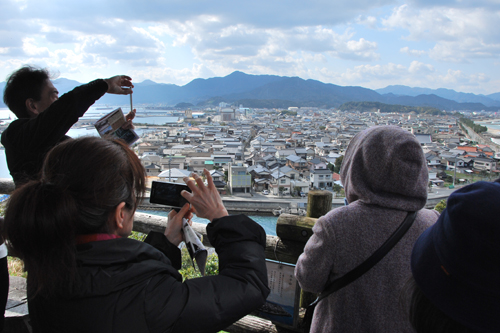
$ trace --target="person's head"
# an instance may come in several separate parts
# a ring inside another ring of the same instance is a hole
[[[8,77],[4,92],[4,102],[15,115],[19,118],[31,118],[46,110],[54,101],[58,99],[58,92],[50,80],[50,73],[45,69],[41,69],[30,66],[26,66],[17,70]]]
[[[340,174],[348,202],[351,203],[357,200],[361,200],[365,203],[391,208],[409,211],[416,211],[421,209],[425,206],[427,199],[428,172],[426,160],[420,144],[414,135],[396,126],[373,126],[359,133],[351,140],[344,156]]]
[[[500,184],[495,182],[478,182],[462,188],[452,193],[447,202],[447,206],[435,224],[422,233],[414,245],[411,257],[411,267],[416,286],[413,292],[413,298],[410,311],[412,323],[418,332],[498,332],[500,325],[500,234]]]
[[[42,168],[40,179],[28,183],[15,190],[9,201],[5,216],[5,234],[13,248],[25,262],[31,287],[32,294],[41,291],[49,293],[53,286],[71,282],[75,263],[76,235],[102,233],[114,234],[126,237],[132,231],[133,215],[145,191],[145,171],[136,154],[121,141],[112,141],[94,137],[85,137],[74,140],[68,140],[54,147],[47,155]]]

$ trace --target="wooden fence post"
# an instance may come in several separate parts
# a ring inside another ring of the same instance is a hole
[[[321,191],[310,191],[308,194],[307,215],[306,216],[310,218],[318,218],[328,213],[332,209],[333,195],[330,191]],[[312,293],[306,292],[302,290],[301,291],[300,307],[305,308],[316,299],[317,295]]]
[[[12,179],[4,178],[0,178],[0,194],[10,194],[14,191],[15,187],[14,182],[13,183]]]
[[[306,217],[318,218],[324,215],[329,212],[332,208],[333,195],[332,192],[327,191],[313,190],[308,193],[307,213]]]

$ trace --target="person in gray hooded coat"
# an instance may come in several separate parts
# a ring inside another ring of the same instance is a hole
[[[331,281],[340,277],[360,264],[378,249],[400,225],[409,211],[419,211],[412,226],[399,242],[379,263],[353,283],[323,299],[316,307],[310,332],[413,332],[406,315],[399,305],[400,291],[410,275],[410,256],[413,245],[421,233],[435,222],[439,215],[437,211],[424,209],[427,199],[428,172],[425,157],[418,141],[412,134],[396,126],[376,126],[362,131],[353,138],[345,154],[341,170],[341,178],[349,205],[331,211],[320,218],[312,229],[314,233],[307,243],[296,265],[295,274],[301,288],[309,292],[320,294]]]

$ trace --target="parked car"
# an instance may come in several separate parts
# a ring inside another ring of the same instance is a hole
[[[301,191],[300,193],[299,193],[301,197],[305,197],[307,195],[305,193]]]
[[[262,193],[264,195],[268,195],[269,193],[269,191],[267,190],[263,190]]]

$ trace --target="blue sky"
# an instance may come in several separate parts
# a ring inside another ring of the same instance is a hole
[[[156,82],[183,85],[194,79],[224,76],[237,70],[250,74],[269,74],[300,77],[345,86],[359,86],[375,89],[397,84],[428,88],[445,88],[480,94],[500,93],[500,0],[420,0],[408,1],[386,0],[318,0],[314,1],[294,0],[213,1],[167,0],[135,1],[88,0],[84,1],[52,0],[0,0],[0,81],[4,81],[11,72],[25,64],[47,67],[61,77],[86,82],[96,78],[124,74],[130,75],[136,83],[148,79]]]

